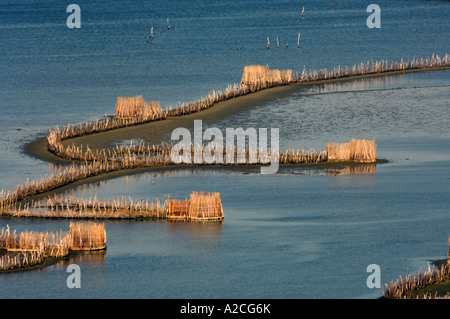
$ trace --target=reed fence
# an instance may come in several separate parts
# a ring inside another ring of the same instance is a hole
[[[447,281],[450,279],[450,268],[448,264],[442,264],[439,268],[431,267],[429,266],[427,271],[416,274],[409,274],[404,278],[400,277],[395,281],[386,286],[383,292],[383,296],[388,299],[409,299],[413,296],[413,292],[417,290],[429,287],[435,284]]]

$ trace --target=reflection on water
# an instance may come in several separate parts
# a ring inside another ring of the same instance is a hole
[[[262,176],[251,171],[168,170],[129,176],[77,187],[70,191],[81,197],[109,198],[123,195],[136,198],[187,197],[194,189],[221,192],[226,218],[223,224],[108,221],[108,249],[105,257],[89,253],[41,270],[0,275],[0,298],[348,298],[380,292],[366,288],[366,265],[377,262],[382,268],[382,282],[388,282],[412,267],[417,270],[416,258],[446,255],[448,247],[449,205],[448,189],[450,120],[448,115],[449,87],[450,71],[373,78],[301,89],[286,97],[250,108],[211,124],[220,128],[235,127],[280,128],[280,149],[324,149],[326,143],[347,141],[353,138],[376,139],[381,158],[394,159],[395,165],[379,165],[374,173],[329,175],[327,169],[281,168],[279,175]],[[299,70],[304,65],[312,69],[357,63],[376,56],[394,60],[415,55],[425,57],[450,42],[446,28],[450,7],[447,2],[437,1],[428,3],[399,1],[392,5],[391,18],[396,19],[395,28],[384,28],[368,42],[364,32],[353,32],[362,22],[352,1],[343,2],[337,11],[332,1],[314,1],[314,7],[305,18],[316,23],[302,43],[304,49],[266,50],[261,41],[276,27],[282,38],[297,33],[295,2],[272,2],[267,20],[267,3],[248,2],[252,10],[244,10],[241,1],[213,1],[192,11],[192,2],[174,5],[161,1],[161,10],[176,18],[174,32],[158,38],[152,47],[140,36],[150,20],[161,20],[156,11],[143,9],[142,2],[109,2],[96,9],[96,32],[83,32],[69,39],[57,24],[34,29],[31,37],[28,27],[55,18],[56,1],[38,11],[23,5],[3,5],[1,24],[6,35],[2,47],[2,83],[1,151],[1,188],[12,189],[18,180],[37,179],[48,172],[48,165],[22,155],[19,146],[55,125],[94,120],[101,114],[113,112],[118,92],[128,95],[141,94],[151,99],[160,99],[162,107],[196,99],[215,88],[222,89],[241,78],[243,65],[267,63],[276,68]],[[0,222],[14,224],[15,229],[59,229],[67,226],[68,220],[45,220],[9,219]],[[82,289],[67,289],[67,261],[82,263]],[[242,50],[235,50],[235,40],[242,37]],[[178,72],[170,72],[175,64]]]

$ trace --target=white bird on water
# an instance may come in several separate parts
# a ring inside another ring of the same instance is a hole
[[[171,27],[169,22],[169,18],[167,18],[167,27],[169,31]]]

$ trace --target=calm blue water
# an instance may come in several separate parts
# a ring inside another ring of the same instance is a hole
[[[302,88],[281,98],[206,124],[220,127],[279,127],[281,147],[324,149],[326,142],[343,142],[353,138],[376,138],[378,157],[389,159],[391,163],[378,166],[373,174],[337,174],[314,170],[299,170],[271,176],[224,171],[176,171],[171,174],[146,174],[116,179],[71,191],[77,196],[107,198],[125,195],[137,198],[170,197],[185,198],[193,190],[220,191],[226,217],[224,224],[193,224],[158,222],[106,222],[108,249],[104,255],[88,255],[38,271],[0,275],[0,297],[90,298],[375,298],[381,295],[381,289],[368,290],[366,266],[373,263],[380,264],[383,284],[400,276],[426,267],[428,259],[445,258],[450,231],[449,208],[450,128],[448,107],[450,99],[450,70],[400,75]],[[15,185],[53,172],[52,165],[24,154],[23,146],[48,132],[51,127],[92,120],[113,113],[117,96],[143,94],[146,100],[160,100],[164,107],[198,99],[209,92],[240,81],[243,67],[250,64],[268,64],[272,68],[301,70],[350,65],[373,59],[396,60],[450,53],[449,15],[450,3],[442,1],[380,1],[382,29],[368,29],[366,23],[368,2],[346,1],[307,1],[304,18],[300,18],[302,4],[294,1],[77,1],[81,8],[81,29],[67,29],[66,4],[58,1],[2,1],[0,5],[0,96],[0,188],[13,189]],[[51,221],[2,219],[0,225],[19,230],[68,230],[69,221]],[[69,262],[77,262],[82,268],[82,290],[66,288],[66,267]],[[146,37],[153,25],[155,36],[153,43],[148,43]],[[300,48],[296,48],[297,32],[301,32]],[[266,49],[267,36],[272,44],[270,50]],[[276,49],[276,35],[280,41],[280,48]],[[169,16],[171,31],[165,27]]]

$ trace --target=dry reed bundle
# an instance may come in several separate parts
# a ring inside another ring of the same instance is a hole
[[[360,140],[352,139],[350,142],[350,159],[357,162],[364,162],[368,163],[376,161],[376,147],[375,140]]]
[[[376,167],[377,167],[375,163],[370,163],[372,164],[364,164],[352,166],[348,166],[343,168],[331,168],[327,170],[327,175],[348,174],[372,174],[376,173]]]
[[[49,257],[57,258],[61,258],[68,255],[71,248],[72,240],[72,236],[70,232],[65,232],[61,231],[57,233],[47,233],[45,237],[45,255]]]
[[[26,231],[19,234],[15,244],[7,248],[7,250],[12,251],[36,251],[41,249],[45,247],[45,242],[46,234],[37,232],[30,231]]]
[[[151,120],[163,117],[164,113],[160,105],[159,101],[144,101],[143,96],[139,95],[134,97],[118,97],[116,104],[115,117],[121,119],[126,118],[130,118],[151,119]]]
[[[220,220],[224,218],[224,215],[221,202],[220,195],[219,193],[193,192],[190,197],[189,204],[189,211],[188,218],[192,220]]]
[[[106,233],[104,224],[99,224],[91,222],[84,222],[82,223],[70,223],[70,232],[72,237],[72,241],[71,250],[100,250],[106,248]]]
[[[433,267],[428,266],[428,271],[421,273],[419,272],[417,275],[409,274],[404,278],[400,277],[396,282],[392,282],[385,287],[383,294],[385,298],[390,299],[407,299],[411,297],[411,293],[415,290],[425,288],[437,283],[446,281],[450,279],[450,268],[448,264],[443,264],[440,268],[436,269]]]
[[[187,219],[189,215],[189,200],[181,200],[171,199],[167,201],[167,218],[172,219]]]
[[[367,163],[376,162],[376,147],[375,140],[359,140],[353,139],[348,143],[330,143],[326,145],[327,155],[329,162],[344,161],[349,161],[362,162]]]
[[[241,85],[243,84],[253,86],[264,86],[268,81],[270,76],[269,75],[269,66],[254,65],[250,65],[244,67],[243,73],[241,81]]]
[[[158,199],[152,201],[146,200],[134,201],[131,197],[125,198],[124,197],[105,201],[100,201],[96,199],[82,199],[76,200],[72,198],[64,199],[60,196],[55,196],[47,199],[45,203],[39,201],[34,203],[35,213],[31,216],[38,217],[45,217],[84,218],[107,219],[153,218],[164,218],[166,211],[164,204]],[[45,209],[36,211],[36,207],[42,207]]]
[[[244,85],[260,89],[270,87],[277,85],[281,85],[289,83],[293,80],[292,74],[292,70],[269,70],[269,66],[253,65],[245,66],[241,80],[241,85]]]

